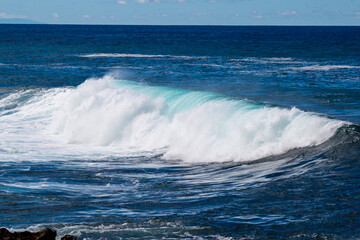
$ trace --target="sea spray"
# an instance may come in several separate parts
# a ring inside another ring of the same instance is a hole
[[[218,94],[160,87],[148,86],[132,82],[115,79],[113,75],[107,75],[99,79],[89,79],[79,86],[71,90],[53,115],[53,120],[49,128],[50,132],[56,135],[68,144],[84,144],[92,146],[110,146],[117,151],[128,149],[143,151],[153,151],[162,149],[165,159],[177,159],[192,162],[248,161],[284,153],[292,149],[317,145],[326,141],[345,123],[312,113],[302,111],[296,108],[289,109],[258,104],[247,101],[228,98]]]

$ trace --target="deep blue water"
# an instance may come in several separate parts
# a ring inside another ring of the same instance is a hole
[[[16,230],[38,230],[47,227],[57,230],[59,235],[72,234],[85,239],[360,239],[360,27],[290,27],[160,26],[81,26],[59,25],[0,25],[0,226]]]

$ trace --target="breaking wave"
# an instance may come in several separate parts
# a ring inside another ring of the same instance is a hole
[[[292,149],[315,146],[325,142],[334,135],[338,128],[348,123],[309,112],[302,111],[294,107],[290,109],[266,105],[227,97],[220,94],[162,87],[148,86],[133,82],[118,80],[113,75],[107,75],[99,79],[90,79],[75,88],[60,88],[40,91],[15,110],[5,106],[7,112],[2,111],[2,118],[7,120],[2,124],[8,134],[0,137],[10,139],[15,137],[21,131],[21,137],[25,139],[24,134],[30,135],[39,130],[45,135],[65,145],[80,145],[90,148],[104,146],[118,152],[124,152],[130,149],[134,151],[149,151],[160,152],[165,159],[179,159],[190,162],[250,161],[266,157],[285,153]],[[18,98],[18,93],[2,99],[0,105]],[[36,141],[41,145],[41,138],[37,137]]]
[[[341,69],[359,69],[360,67],[360,66],[341,65],[311,65],[313,66],[295,67],[291,68],[292,70],[309,71],[325,71]]]
[[[139,54],[119,53],[94,53],[92,54],[85,54],[79,55],[79,57],[90,58],[166,58],[185,59],[201,59],[208,58],[205,56],[187,56],[171,55],[167,55]]]
[[[322,143],[329,139],[344,122],[302,111],[296,108],[288,109],[263,105],[241,100],[228,98],[222,95],[211,93],[161,87],[146,86],[132,82],[124,81],[116,81],[113,76],[108,75],[100,79],[89,79],[71,92],[64,100],[63,106],[55,113],[51,127],[51,131],[70,143],[96,145],[109,145],[121,148],[133,148],[143,150],[164,149],[164,157],[168,159],[180,159],[193,162],[212,161],[247,161],[284,153],[292,149],[317,145]]]
[[[92,54],[88,54],[80,55],[80,57],[91,58],[109,57],[120,58],[125,57],[142,58],[153,58],[166,57],[169,55],[155,55],[137,54],[132,54],[114,53],[96,53]]]

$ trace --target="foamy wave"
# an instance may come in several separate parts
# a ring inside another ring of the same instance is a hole
[[[191,162],[234,161],[247,161],[284,153],[292,149],[297,148],[318,145],[329,139],[344,122],[333,120],[310,113],[304,112],[295,108],[289,109],[261,106],[242,101],[231,100],[216,94],[158,87],[150,87],[124,81],[115,81],[110,75],[100,79],[90,79],[71,92],[64,101],[62,107],[54,114],[53,121],[49,129],[67,143],[97,146],[111,146],[116,149],[131,149],[148,150],[163,149],[164,157],[168,159],[180,159]]]
[[[295,59],[288,57],[273,57],[271,58],[264,58],[265,60],[276,61],[292,61]]]
[[[155,58],[168,57],[168,55],[155,55],[137,54],[130,54],[112,53],[97,53],[95,54],[88,54],[80,55],[80,57],[91,58],[109,57],[118,58],[123,58],[127,57],[136,58]]]
[[[56,240],[58,240],[67,234],[75,236],[81,239],[91,239],[86,237],[93,234],[103,236],[99,239],[112,239],[118,235],[120,240],[122,235],[141,236],[145,238],[154,239],[154,235],[160,238],[163,237],[165,232],[175,233],[180,237],[186,239],[199,239],[199,237],[190,235],[187,231],[196,230],[201,231],[199,230],[205,231],[207,227],[199,226],[186,226],[177,221],[162,222],[150,220],[147,221],[136,223],[127,222],[115,224],[99,224],[93,223],[85,224],[87,223],[71,224],[52,224],[54,223],[32,225],[32,226],[25,228],[7,228],[12,232],[26,231],[35,232],[41,231],[48,227],[57,231],[57,235]],[[111,210],[112,214],[129,214],[131,210],[127,209],[118,209],[117,211]],[[226,238],[219,235],[210,235],[212,239],[216,239],[223,240],[232,238]],[[180,233],[184,231],[184,235]]]
[[[309,71],[326,71],[340,69],[360,69],[360,66],[341,65],[340,65],[311,65],[313,66],[295,67],[291,68],[292,70]]]
[[[126,81],[117,81],[111,74],[99,79],[89,79],[76,88],[59,88],[39,91],[33,90],[19,92],[8,96],[0,100],[0,107],[3,107],[0,125],[1,129],[0,140],[6,148],[0,149],[0,155],[6,156],[7,161],[18,159],[20,154],[22,160],[35,159],[31,154],[51,154],[53,160],[63,160],[68,155],[75,160],[77,154],[97,154],[101,157],[110,153],[117,157],[135,153],[162,154],[165,159],[179,159],[190,162],[248,161],[284,153],[292,149],[317,145],[329,139],[344,122],[330,119],[294,108],[290,109],[265,106],[244,101],[231,99],[219,94],[161,87],[152,87]]]
[[[85,66],[75,66],[63,65],[53,64],[55,65],[43,64],[44,65],[40,64],[39,65],[31,64],[1,64],[0,62],[0,66],[5,66],[10,67],[17,66],[27,68],[46,68],[63,69],[89,69],[89,67]]]
[[[280,57],[266,58],[248,57],[246,58],[232,59],[232,61],[239,62],[246,62],[258,64],[300,64],[304,62],[296,60],[294,58],[286,57]]]
[[[201,59],[208,58],[205,56],[188,56],[168,55],[155,55],[141,54],[137,54],[117,53],[95,53],[93,54],[87,54],[79,55],[79,57],[92,58],[102,58],[106,57],[113,58],[166,58],[164,57],[168,58],[187,59]]]

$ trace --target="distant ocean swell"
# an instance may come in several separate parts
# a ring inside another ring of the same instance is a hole
[[[75,88],[57,88],[46,90],[28,90],[14,93],[0,100],[1,115],[3,120],[1,124],[4,131],[0,136],[9,148],[1,151],[19,151],[11,142],[17,145],[23,143],[27,152],[26,139],[30,138],[33,146],[39,146],[51,139],[51,146],[80,146],[85,149],[94,147],[110,149],[115,152],[138,151],[151,151],[163,154],[163,158],[195,162],[250,161],[285,153],[292,149],[315,146],[323,143],[332,137],[340,127],[349,123],[308,112],[302,111],[294,107],[290,109],[266,105],[227,97],[219,94],[161,87],[148,86],[141,84],[117,79],[114,75],[109,74],[99,79],[90,79]],[[41,151],[31,147],[28,151]],[[41,135],[34,133],[41,132]]]
[[[186,59],[203,59],[210,58],[207,56],[189,56],[169,55],[163,55],[143,54],[139,54],[121,53],[95,53],[91,54],[87,54],[79,55],[79,57],[90,58],[167,58]]]

